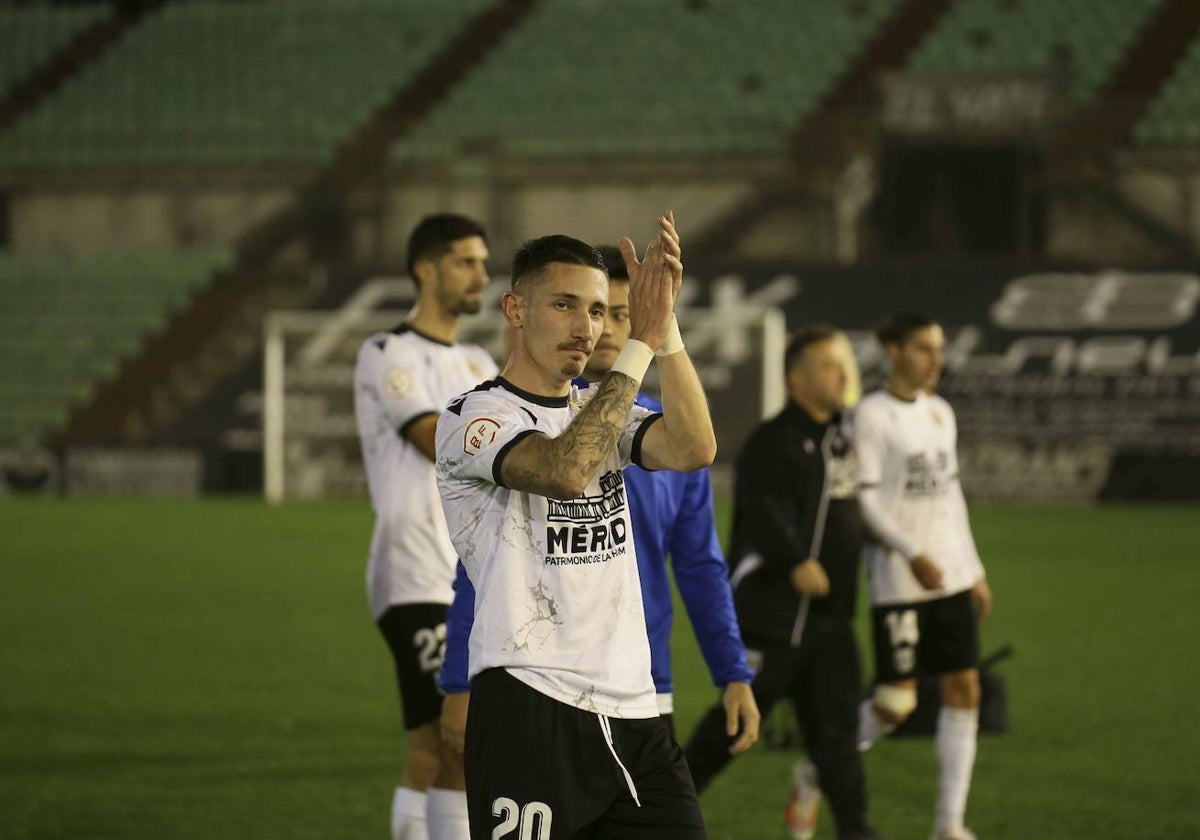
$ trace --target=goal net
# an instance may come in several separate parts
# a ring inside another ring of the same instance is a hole
[[[405,319],[416,292],[411,280],[376,280],[364,285],[342,309],[331,311],[275,311],[265,318],[263,409],[264,494],[269,502],[364,496],[366,488],[353,405],[354,366],[359,347],[371,335],[394,328]],[[784,402],[783,352],[787,337],[783,312],[777,308],[748,305],[741,307],[676,307],[683,337],[707,392],[719,446],[719,464],[731,464],[744,438],[762,417],[779,410]],[[503,284],[492,283],[479,315],[464,317],[460,324],[460,340],[482,345],[501,365],[504,353],[504,322],[497,303]],[[641,390],[659,397],[656,366],[652,365]]]

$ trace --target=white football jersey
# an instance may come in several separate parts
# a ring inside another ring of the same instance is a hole
[[[944,585],[940,590],[925,590],[917,581],[906,558],[900,551],[877,542],[868,542],[866,554],[872,604],[910,603],[944,597],[969,589],[983,577],[983,569],[970,528],[967,510],[958,475],[956,418],[950,405],[940,396],[921,394],[911,403],[900,399],[881,389],[864,397],[854,412],[854,433],[863,491],[877,487],[883,515],[916,553],[926,554],[942,569]]]
[[[476,592],[474,623],[469,642],[469,676],[497,666],[549,697],[588,711],[623,718],[646,718],[658,715],[637,564],[622,467],[640,461],[641,436],[660,415],[636,405],[631,409],[616,451],[610,454],[582,495],[566,502],[508,489],[500,483],[500,459],[520,440],[530,434],[560,435],[599,386],[571,390],[567,397],[547,398],[523,391],[499,378],[464,395],[440,415],[437,432],[437,478],[450,535]]]
[[[403,434],[409,425],[420,418],[443,411],[450,399],[496,374],[496,365],[484,350],[476,345],[443,343],[403,325],[394,331],[376,334],[362,344],[355,368],[355,411],[372,504],[376,515],[367,573],[367,587],[373,615],[378,619],[391,605],[415,603],[451,603],[457,556],[449,539],[438,495],[433,465]]]

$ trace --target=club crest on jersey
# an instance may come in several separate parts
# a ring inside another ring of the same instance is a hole
[[[480,418],[471,422],[464,432],[464,452],[469,455],[474,455],[492,443],[501,427],[499,423],[489,418]]]
[[[944,424],[944,419],[939,411],[932,407],[930,409],[930,414],[933,421],[936,425],[941,426]]]
[[[582,410],[588,403],[594,394],[589,392],[586,396],[579,396],[575,399],[570,401],[570,407],[577,412]]]
[[[396,396],[404,396],[412,390],[413,380],[411,373],[407,369],[396,367],[389,369],[385,375],[385,386],[390,393]]]

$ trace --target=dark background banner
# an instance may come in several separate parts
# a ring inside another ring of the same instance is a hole
[[[991,498],[1085,500],[1099,498],[1200,499],[1200,278],[1191,269],[1094,270],[1060,266],[939,265],[798,269],[780,265],[704,272],[714,282],[697,303],[732,309],[775,301],[786,313],[789,330],[821,320],[846,329],[854,342],[868,389],[883,377],[882,352],[872,336],[873,327],[890,312],[917,310],[941,319],[947,331],[946,370],[940,389],[958,413],[965,485],[970,493]],[[714,405],[718,423],[742,427],[731,405]],[[723,458],[734,456],[725,437]]]

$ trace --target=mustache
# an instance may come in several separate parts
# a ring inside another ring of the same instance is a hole
[[[588,354],[592,354],[592,344],[589,342],[569,342],[558,345],[558,349],[564,351],[577,350]]]

